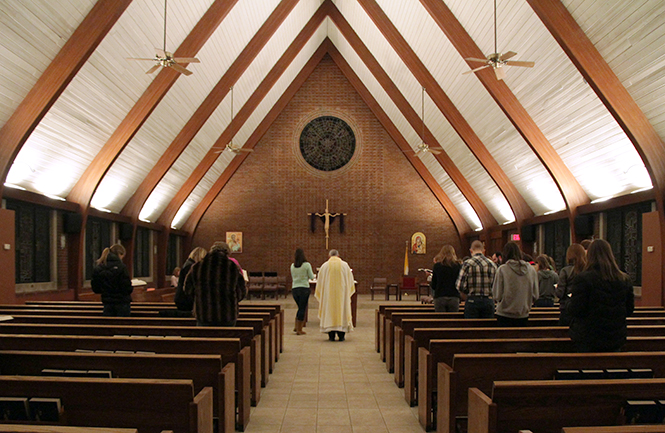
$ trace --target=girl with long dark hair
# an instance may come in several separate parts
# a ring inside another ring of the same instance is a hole
[[[567,266],[563,267],[559,274],[559,281],[555,290],[555,294],[559,301],[560,314],[559,325],[564,326],[569,326],[571,319],[567,306],[570,299],[572,284],[574,277],[584,271],[586,264],[586,251],[582,245],[578,243],[573,243],[567,248],[566,257]]]
[[[314,279],[314,275],[310,264],[306,259],[303,249],[298,248],[295,252],[294,262],[290,268],[292,279],[292,295],[298,307],[296,316],[294,332],[298,335],[306,334],[302,329],[304,324],[305,314],[310,294],[309,280]]]

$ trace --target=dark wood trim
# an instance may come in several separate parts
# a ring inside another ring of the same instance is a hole
[[[132,223],[131,218],[116,213],[110,212],[106,212],[99,210],[95,208],[90,208],[88,212],[88,216],[120,223]]]
[[[267,131],[275,120],[315,69],[328,51],[326,41],[317,50],[308,61],[279,99],[264,118],[248,139],[244,147],[247,148],[253,148]],[[248,153],[239,153],[231,162],[194,210],[183,226],[183,230],[194,233],[201,219],[209,207],[247,157]]]
[[[107,34],[130,4],[132,0],[98,0],[87,15],[49,65],[0,131],[0,172],[1,176],[0,189],[0,195],[3,195],[4,183],[15,158],[23,145],[46,114]]]
[[[350,44],[398,108],[402,114],[416,131],[420,131],[422,126],[422,120],[403,95],[395,84],[337,8],[333,6],[329,15],[342,34]],[[471,191],[475,194],[474,190],[449,156],[444,149],[440,155],[434,155],[444,169],[466,198],[469,203],[480,200],[479,196],[467,197],[463,191]],[[434,146],[441,146],[429,129],[425,127],[425,135],[424,140]],[[412,154],[410,145],[405,152]],[[448,200],[449,205],[453,203]],[[477,209],[473,209],[478,213]]]
[[[6,198],[18,200],[59,210],[71,212],[79,212],[80,208],[78,204],[72,202],[56,200],[40,194],[29,191],[6,187],[4,190],[3,198]]]
[[[342,71],[376,117],[410,162],[440,203],[444,211],[448,214],[456,228],[460,237],[471,229],[466,221],[458,210],[418,157],[410,152],[403,152],[411,149],[410,145],[387,115],[383,110],[380,105],[336,48],[331,43],[330,53],[331,57]]]
[[[549,172],[569,208],[573,208],[590,202],[588,196],[572,173],[564,163],[562,159],[504,81],[496,79],[494,72],[490,68],[474,73],[520,134]],[[419,0],[452,44],[463,58],[473,57],[478,58],[484,58],[485,56],[442,0]],[[469,66],[473,68],[478,66],[468,62]]]
[[[541,215],[537,216],[525,221],[524,225],[536,225],[558,220],[566,219],[566,218],[570,219],[570,214],[568,210],[564,210],[546,215]],[[571,227],[575,228],[574,226],[571,222]]]
[[[273,67],[222,133],[202,160],[169,203],[157,221],[170,227],[172,221],[180,207],[219,157],[214,148],[223,147],[231,140],[281,76],[316,30],[327,14],[327,3],[323,3]]]
[[[138,131],[181,74],[170,68],[162,68],[158,74],[90,164],[69,193],[67,199],[78,203],[85,208],[89,207],[90,201],[99,184],[113,163]],[[223,20],[238,0],[215,0],[174,54],[177,57],[194,57]]]
[[[655,194],[653,189],[646,191],[642,191],[638,193],[628,194],[610,199],[602,202],[585,205],[578,208],[579,214],[588,214],[602,212],[621,207],[649,201],[655,201]]]
[[[282,0],[221,78],[162,155],[121,211],[122,214],[137,218],[144,204],[154,189],[214,112],[222,101],[227,95],[231,87],[246,70],[290,13],[298,2],[298,0]]]

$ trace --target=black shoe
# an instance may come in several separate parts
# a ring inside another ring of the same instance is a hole
[[[338,339],[340,341],[345,341],[345,332],[343,332],[337,331]]]
[[[329,341],[335,341],[335,331],[332,331],[328,333]]]

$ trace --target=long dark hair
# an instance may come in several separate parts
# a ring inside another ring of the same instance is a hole
[[[611,246],[607,241],[600,239],[595,239],[590,245],[587,251],[587,263],[584,271],[593,270],[598,272],[602,280],[611,281],[628,281],[629,277],[619,269],[612,252]]]
[[[586,251],[582,245],[577,243],[573,243],[568,247],[566,255],[566,260],[568,264],[573,266],[573,271],[571,275],[574,275],[583,271],[586,266],[587,260],[586,255]]]
[[[306,262],[307,261],[305,257],[304,251],[300,248],[297,248],[295,252],[294,267],[298,268],[302,266],[302,264]]]
[[[506,243],[503,249],[502,255],[505,262],[512,260],[518,260],[516,261],[523,260],[522,253],[517,243],[511,241]]]

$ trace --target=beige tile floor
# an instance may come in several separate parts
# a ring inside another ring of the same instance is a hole
[[[358,312],[357,329],[348,334],[345,342],[329,342],[326,334],[319,333],[316,300],[310,297],[310,320],[306,328],[307,335],[297,336],[292,332],[295,309],[292,299],[280,300],[286,311],[286,323],[284,339],[284,349],[266,388],[262,389],[261,400],[253,410],[246,433],[419,433],[424,431],[417,420],[417,407],[412,408],[404,401],[403,390],[395,385],[393,375],[389,374],[374,347],[374,311],[379,302],[369,302],[369,295],[361,295]]]

